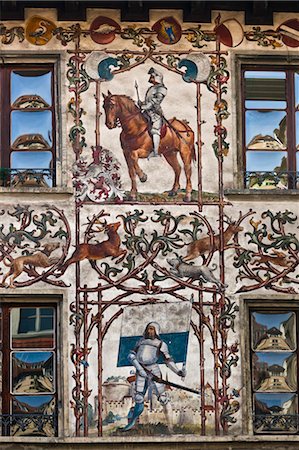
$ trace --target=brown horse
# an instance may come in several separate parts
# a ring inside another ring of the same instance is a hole
[[[104,108],[106,116],[105,124],[111,130],[119,125],[123,128],[120,136],[120,141],[127,164],[131,182],[130,200],[137,200],[137,191],[136,174],[142,183],[147,180],[147,175],[143,172],[138,163],[139,158],[147,158],[152,151],[153,145],[148,122],[134,102],[130,97],[123,95],[112,95],[108,90],[108,95],[103,94],[104,100]],[[168,194],[170,196],[175,196],[180,188],[179,180],[181,169],[177,156],[179,152],[184,165],[186,177],[186,194],[183,201],[190,201],[192,189],[191,180],[191,166],[192,160],[196,160],[194,144],[194,133],[185,121],[172,118],[169,122],[172,126],[166,125],[165,134],[161,133],[161,139],[159,149],[159,154],[163,155],[174,171],[175,175],[173,187]]]

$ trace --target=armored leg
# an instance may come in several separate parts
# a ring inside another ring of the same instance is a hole
[[[149,154],[149,158],[152,157],[156,157],[159,155],[160,137],[160,131],[162,124],[162,120],[160,119],[152,123],[151,133],[153,142],[153,151]]]
[[[144,396],[147,389],[147,380],[139,375],[137,375],[136,382],[135,404],[132,412],[131,409],[128,416],[128,424],[123,428],[120,429],[123,431],[128,431],[132,429],[135,425],[137,421],[137,420],[142,413],[144,409]]]

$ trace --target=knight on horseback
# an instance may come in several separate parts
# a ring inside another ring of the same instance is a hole
[[[151,127],[150,132],[152,138],[153,144],[153,149],[147,158],[154,157],[158,156],[158,152],[160,143],[161,128],[163,123],[163,114],[161,104],[167,93],[167,89],[163,82],[163,75],[157,70],[152,67],[148,72],[150,76],[149,81],[152,85],[148,89],[146,93],[144,102],[139,101],[138,103],[141,110],[149,119]]]

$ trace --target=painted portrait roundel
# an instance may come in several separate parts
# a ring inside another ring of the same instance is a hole
[[[117,22],[110,18],[105,16],[97,16],[93,21],[90,26],[90,36],[93,41],[99,44],[107,44],[112,42],[115,38],[115,34],[121,30],[120,26]]]
[[[32,16],[29,20],[26,26],[25,34],[28,42],[34,45],[40,46],[45,45],[51,40],[53,31],[56,27],[55,23],[48,19],[43,17],[37,16]]]
[[[234,19],[229,19],[225,20],[215,27],[215,32],[221,43],[231,48],[236,47],[241,44],[244,38],[244,31],[239,21],[233,18]]]
[[[161,42],[169,45],[177,43],[181,38],[182,34],[182,30],[180,25],[174,17],[168,16],[170,17],[165,17],[156,22],[151,29],[157,33],[157,39]]]
[[[294,48],[299,47],[299,20],[295,18],[296,19],[291,19],[284,22],[279,26],[277,30],[281,35],[282,42],[286,45]]]

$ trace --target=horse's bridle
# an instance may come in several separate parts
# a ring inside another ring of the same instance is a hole
[[[128,121],[137,116],[140,112],[139,108],[137,111],[131,114],[123,121],[123,125],[126,125]],[[134,138],[139,137],[148,130],[148,125],[146,124],[145,128],[139,133],[136,135],[134,135]],[[115,126],[117,127],[121,127],[120,119],[117,117],[115,117]],[[112,106],[110,105],[116,106],[114,103],[110,102],[110,97],[106,105],[104,103],[104,108],[105,110],[105,106],[108,107]]]

